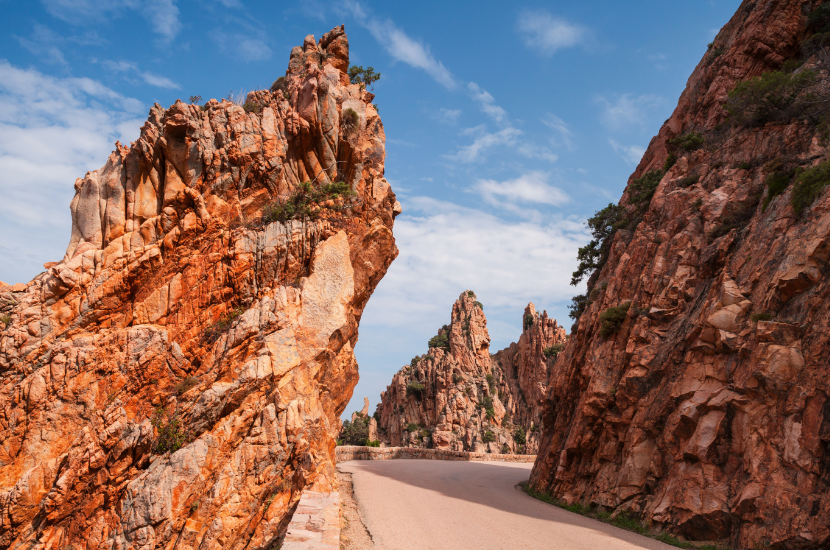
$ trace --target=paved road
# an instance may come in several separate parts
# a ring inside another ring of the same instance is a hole
[[[677,550],[659,542],[562,509],[531,498],[516,488],[517,483],[528,479],[532,465],[526,464],[416,460],[390,460],[386,461],[351,461],[338,464],[339,469],[353,474],[354,491],[365,523],[375,542],[375,549],[390,550],[521,550],[611,550],[624,549]]]

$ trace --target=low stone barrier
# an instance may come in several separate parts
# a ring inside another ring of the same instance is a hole
[[[378,447],[356,446],[337,446],[336,451],[336,462],[343,462],[353,460],[379,460],[402,459],[450,460],[461,461],[489,461],[523,463],[534,463],[537,455],[494,454],[411,447]]]
[[[285,550],[340,550],[340,501],[338,492],[322,493],[305,490],[288,526],[286,535],[280,549]]]

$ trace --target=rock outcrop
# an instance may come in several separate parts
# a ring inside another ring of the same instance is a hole
[[[813,166],[812,176],[825,170],[828,152],[815,116],[778,110],[795,103],[771,105],[768,119],[745,123],[728,120],[724,104],[739,82],[776,69],[779,84],[799,75],[815,79],[805,99],[805,111],[828,99],[827,41],[808,39],[828,17],[814,11],[818,3],[804,0],[744,1],[690,77],[674,113],[651,142],[620,203],[629,227],[617,221],[603,264],[590,279],[587,305],[563,352],[552,368],[540,450],[532,473],[531,486],[561,498],[634,514],[656,526],[696,540],[721,539],[736,548],[823,548],[830,544],[830,362],[830,277],[830,195],[820,179],[815,201],[798,212],[799,174]],[[654,177],[653,196],[646,194],[643,176]],[[821,47],[794,62],[809,43]]]
[[[532,454],[536,451],[549,370],[566,338],[565,331],[545,313],[537,314],[532,303],[527,306],[523,319],[524,330],[518,342],[494,355],[489,352],[490,339],[482,306],[471,291],[463,292],[453,306],[450,324],[441,328],[437,336],[431,340],[428,354],[415,358],[394,375],[391,385],[381,394],[379,432],[381,439],[392,446],[427,447],[459,451]]]
[[[287,73],[268,91],[250,92],[244,106],[212,100],[201,106],[177,102],[167,110],[155,104],[138,140],[128,147],[118,144],[103,167],[77,180],[71,208],[73,228],[66,256],[27,284],[0,287],[0,312],[9,324],[0,334],[0,548],[58,549],[269,548],[279,540],[304,488],[326,490],[334,486],[334,439],[342,412],[358,379],[354,352],[360,315],[374,289],[397,253],[391,227],[400,207],[384,177],[385,135],[370,93],[348,80],[348,40],[341,26],[292,50]]]

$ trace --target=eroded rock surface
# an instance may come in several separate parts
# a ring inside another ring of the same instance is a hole
[[[674,113],[652,141],[632,179],[664,166],[674,137],[698,130],[707,140],[699,150],[677,152],[678,161],[662,177],[640,225],[615,232],[606,264],[591,278],[592,299],[551,373],[543,436],[530,484],[570,502],[578,501],[632,513],[695,540],[722,539],[737,548],[820,548],[830,543],[830,421],[829,380],[830,332],[828,266],[830,235],[830,194],[825,190],[801,216],[792,209],[792,183],[764,209],[765,183],[780,161],[806,168],[828,158],[817,127],[799,118],[752,127],[719,126],[726,116],[723,105],[737,82],[778,68],[799,53],[799,43],[808,35],[807,17],[817,2],[782,0],[773,2],[743,2],[691,76]],[[602,311],[630,302],[618,333],[601,336]],[[814,69],[826,88],[828,68],[815,56],[799,70]],[[631,180],[621,203],[630,213],[634,207]]]
[[[453,306],[450,324],[443,327],[427,354],[416,358],[394,375],[391,385],[381,394],[379,430],[380,438],[392,446],[427,447],[460,451],[531,454],[537,450],[544,398],[547,389],[549,368],[555,360],[553,355],[566,338],[565,332],[556,321],[536,312],[533,303],[527,306],[523,318],[524,330],[518,342],[492,356],[489,350],[490,340],[483,309],[471,291],[463,292]],[[516,433],[523,432],[525,441]],[[439,342],[446,342],[445,348]]]
[[[71,207],[73,230],[65,257],[26,285],[0,285],[0,313],[11,316],[9,325],[0,335],[0,547],[40,549],[266,548],[276,544],[305,486],[325,491],[335,486],[333,437],[358,377],[353,350],[362,309],[397,253],[392,233],[393,217],[400,211],[384,173],[385,135],[370,94],[348,81],[348,39],[341,27],[293,49],[284,82],[273,90],[249,93],[246,107],[212,100],[202,107],[178,102],[168,109],[154,105],[137,141],[128,147],[118,144],[103,167],[78,180]],[[308,180],[314,188],[345,180],[354,197],[329,196],[308,207],[314,215],[282,222],[260,219],[267,205],[288,200]]]

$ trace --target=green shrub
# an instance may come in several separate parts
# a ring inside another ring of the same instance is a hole
[[[817,33],[802,41],[800,45],[801,50],[805,57],[809,58],[830,46],[830,32],[823,32],[821,33]]]
[[[647,209],[656,190],[664,174],[662,170],[652,169],[639,178],[634,179],[628,189],[629,197],[629,202],[634,205],[637,212],[637,218]]]
[[[223,314],[218,321],[203,331],[203,340],[210,344],[215,343],[219,338],[223,334],[231,327],[235,319],[244,313],[244,308],[239,307]]]
[[[343,113],[343,125],[345,129],[349,130],[353,130],[359,127],[360,118],[358,113],[352,108],[347,108]]]
[[[797,175],[792,195],[791,201],[793,208],[797,215],[801,216],[807,208],[809,208],[822,193],[825,188],[830,184],[830,160],[816,166],[808,168]]]
[[[609,519],[609,523],[618,527],[641,534],[645,534],[649,531],[643,522],[625,512],[624,512],[616,516],[616,518]]]
[[[659,534],[655,539],[659,541],[676,547],[683,548],[690,548],[693,546],[689,543],[679,539],[666,532],[664,532]]]
[[[514,441],[523,446],[526,442],[526,430],[522,427],[518,427],[514,432],[513,437],[514,435]]]
[[[246,101],[244,105],[243,104],[243,108],[247,113],[251,113],[260,114],[262,111],[262,106],[258,102],[254,101]]]
[[[627,316],[627,314],[632,302],[626,302],[618,306],[608,308],[600,314],[601,327],[600,328],[600,333],[602,337],[606,338],[619,332]]]
[[[450,348],[448,332],[442,329],[438,334],[430,339],[428,343],[428,348],[439,348],[449,350]]]
[[[493,442],[497,439],[496,438],[495,434],[490,430],[486,430],[484,433],[482,438],[483,442],[488,443]]]
[[[365,443],[365,446],[370,447],[380,447],[380,441],[376,440],[371,440],[367,439]]]
[[[563,343],[558,343],[551,346],[543,349],[543,353],[547,358],[556,357],[564,350],[565,344]]]
[[[727,234],[735,229],[740,231],[749,224],[756,210],[763,192],[759,190],[751,194],[746,202],[740,203],[733,205],[728,205],[729,210],[718,225],[710,231],[708,236],[711,241]]]
[[[666,173],[670,169],[676,164],[677,160],[677,156],[675,151],[670,151],[665,160],[662,170]]]
[[[464,379],[464,377],[459,374],[455,373],[452,377],[453,383],[457,384],[463,381]]]
[[[422,398],[425,387],[424,384],[414,381],[407,383],[406,391],[406,395],[409,396],[415,395],[418,399]]]
[[[752,168],[752,164],[749,162],[743,162],[736,165],[737,168],[745,170],[749,170]]]
[[[351,84],[361,84],[361,87],[371,86],[375,82],[381,78],[381,73],[375,73],[373,67],[369,67],[365,69],[361,66],[355,66],[353,65],[349,67],[348,72]]]
[[[752,323],[756,323],[760,321],[767,321],[772,319],[773,315],[769,313],[765,312],[761,312],[757,313],[750,314],[750,320]]]
[[[175,452],[183,446],[187,439],[187,435],[183,428],[181,420],[177,412],[172,415],[167,414],[163,407],[158,407],[150,421],[157,433],[155,441],[153,445],[153,451],[157,453]]]
[[[474,304],[475,305],[480,309],[483,311],[483,304],[481,302],[477,301],[475,301]]]
[[[174,391],[179,394],[185,393],[190,389],[194,387],[199,385],[201,382],[199,378],[192,376],[187,376],[174,386]]]
[[[790,182],[792,175],[790,172],[784,171],[783,170],[770,173],[766,179],[767,193],[763,202],[762,211],[766,210],[770,202],[777,196],[784,193]]]
[[[807,28],[817,32],[825,32],[830,31],[830,4],[825,2],[818,6],[808,14],[807,23]]]
[[[5,315],[0,315],[0,323],[4,324],[4,329],[8,327],[11,323],[11,315],[9,314],[3,314]]]
[[[270,88],[270,92],[281,92],[287,90],[287,81],[285,77],[281,76],[275,80]]]
[[[266,224],[277,222],[284,223],[293,219],[315,219],[319,216],[318,209],[327,209],[337,211],[352,207],[350,201],[356,194],[346,182],[337,182],[315,186],[308,182],[302,182],[288,199],[283,202],[277,201],[263,208],[263,212],[261,222]],[[343,206],[324,204],[330,199],[337,199],[342,197],[347,200]]]
[[[471,290],[469,290],[465,292],[469,298],[473,298],[474,299],[476,298],[476,294]]]
[[[776,120],[784,120],[808,114],[809,108],[816,104],[816,96],[806,92],[815,83],[817,72],[810,70],[806,70],[795,74],[789,74],[782,71],[773,71],[739,83],[729,92],[726,107],[729,122],[734,125],[753,126]]]
[[[586,295],[577,295],[572,298],[572,303],[568,305],[569,312],[568,316],[577,321],[581,317],[588,305],[588,299]]]
[[[593,238],[588,244],[579,249],[577,258],[579,262],[577,270],[572,274],[571,285],[577,286],[580,281],[602,267],[607,259],[614,233],[616,232],[625,212],[622,207],[609,203],[606,207],[596,212],[594,216],[587,220],[587,224],[591,231]]]
[[[524,315],[523,320],[523,330],[525,331],[527,330],[533,325],[535,318],[533,315],[528,313]]]
[[[686,134],[680,135],[669,140],[669,144],[677,147],[686,151],[693,151],[702,147],[704,142],[704,137],[702,133],[693,131]]]
[[[416,356],[412,358],[410,362],[410,367],[413,368],[414,368],[421,359],[421,356]]]
[[[189,98],[189,103],[192,104],[196,104],[201,103],[202,99],[202,96],[198,95],[191,95]]]
[[[354,421],[346,420],[343,423],[340,434],[340,438],[344,445],[350,445],[363,446],[368,439],[369,429],[369,418],[357,416]]]
[[[781,67],[781,71],[787,73],[792,73],[804,64],[804,60],[798,59],[788,59],[783,63]]]
[[[703,204],[703,200],[701,198],[697,198],[692,204],[692,208],[699,211]]]
[[[700,179],[700,175],[690,175],[679,180],[677,186],[681,188],[687,188],[692,186],[696,184]]]
[[[409,423],[406,428],[406,431],[411,433],[419,431],[421,428],[420,424],[414,423]]]

